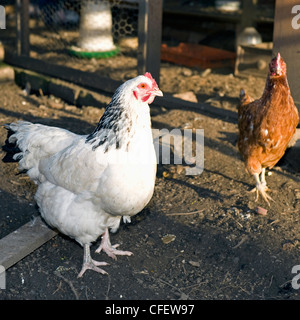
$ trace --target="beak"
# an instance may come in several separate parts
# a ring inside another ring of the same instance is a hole
[[[148,92],[156,96],[163,96],[163,93],[160,89],[156,88]]]
[[[282,70],[281,71],[281,67],[279,66],[277,66],[275,70],[275,73],[276,75],[280,75]]]

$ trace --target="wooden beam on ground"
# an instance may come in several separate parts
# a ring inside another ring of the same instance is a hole
[[[96,107],[103,104],[99,101],[99,104],[95,94],[93,94],[93,90],[91,90],[87,93],[83,88],[90,88],[89,84],[84,81],[82,82],[81,87],[68,86],[65,82],[61,81],[56,78],[45,78],[42,74],[34,73],[30,70],[21,70],[16,67],[15,74],[15,79],[18,85],[25,88],[26,83],[29,82],[32,89],[37,90],[41,87],[45,94],[52,94],[72,104],[78,105],[92,105]],[[218,118],[231,123],[237,123],[237,112],[221,108],[215,107],[207,103],[196,103],[176,98],[169,94],[165,94],[164,97],[157,97],[151,105],[159,107],[164,107],[168,109],[176,109],[186,111],[194,111],[207,116]],[[110,91],[103,88],[100,90],[112,94],[114,90]],[[69,82],[73,82],[70,78],[65,80]],[[83,94],[78,94],[79,91]]]
[[[214,117],[218,118],[231,123],[237,123],[237,116],[238,118],[237,112],[221,108],[215,107],[207,103],[197,103],[184,100],[174,97],[170,95],[164,95],[164,97],[156,97],[152,105],[157,106],[164,107],[168,109],[176,109],[186,111],[194,111],[207,116]]]
[[[0,240],[0,265],[7,269],[16,263],[35,250],[48,241],[58,233],[51,229],[44,223],[40,217],[38,217],[34,220],[24,225],[15,231],[9,234]]]
[[[11,65],[30,70],[49,76],[61,79],[79,85],[92,89],[102,91],[113,93],[122,83],[121,81],[117,81],[112,79],[100,76],[96,74],[75,69],[63,66],[45,62],[37,59],[25,56],[19,56],[10,52],[5,51],[4,61]]]

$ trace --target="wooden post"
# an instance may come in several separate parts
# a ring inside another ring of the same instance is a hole
[[[237,38],[240,33],[242,33],[245,28],[250,27],[256,27],[255,19],[256,17],[256,0],[243,0],[241,1],[242,5],[242,13],[240,22],[236,24],[236,45],[238,45],[237,42]],[[238,49],[238,47],[235,48]]]
[[[29,56],[30,51],[29,38],[29,0],[17,0],[16,3],[16,8],[17,16],[16,14],[17,22],[17,51],[19,55],[22,55]]]
[[[253,27],[255,23],[256,11],[256,1],[254,0],[243,0],[242,3],[242,9],[243,9],[242,13],[240,27],[242,31],[245,27]]]
[[[279,52],[287,64],[287,75],[292,95],[299,111],[300,103],[300,88],[299,83],[300,61],[300,5],[299,0],[276,0],[273,40],[273,56]]]
[[[138,52],[138,74],[143,74],[146,72],[150,72],[159,85],[160,65],[161,39],[162,30],[162,14],[163,0],[140,0],[139,5],[138,28],[138,39],[139,43]]]

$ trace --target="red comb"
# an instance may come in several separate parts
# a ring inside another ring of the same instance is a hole
[[[154,87],[158,87],[156,82],[152,76],[149,72],[147,72],[143,75],[146,77],[150,79],[152,83],[153,88]]]
[[[281,57],[279,51],[276,57],[276,63],[278,64],[280,61]]]

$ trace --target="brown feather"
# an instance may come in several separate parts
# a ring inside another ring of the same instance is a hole
[[[296,130],[299,120],[298,111],[291,95],[286,75],[286,65],[281,57],[279,74],[273,74],[274,63],[279,61],[277,55],[277,61],[272,60],[270,64],[270,71],[267,78],[265,88],[261,98],[254,101],[241,89],[240,104],[238,111],[238,126],[239,130],[238,147],[244,159],[247,171],[251,174],[260,173],[263,168],[272,168],[280,159],[284,154],[287,147]]]

